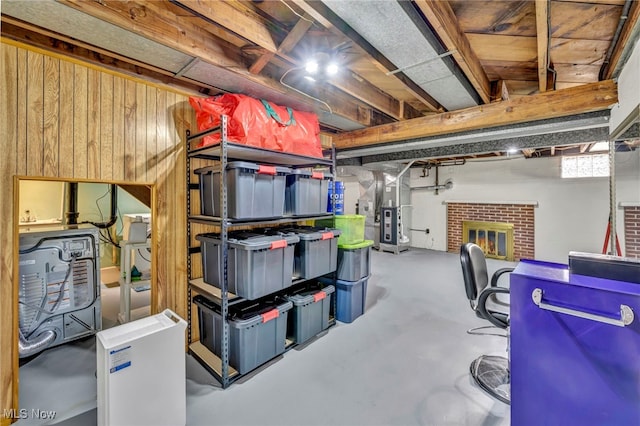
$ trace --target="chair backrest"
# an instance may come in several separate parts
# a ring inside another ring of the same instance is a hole
[[[487,266],[484,253],[480,247],[473,243],[466,243],[461,246],[460,253],[460,257],[466,293],[473,309],[475,309],[478,296],[487,286],[489,281]]]

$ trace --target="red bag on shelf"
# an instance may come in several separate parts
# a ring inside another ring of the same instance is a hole
[[[244,95],[238,94],[225,94],[208,98],[190,97],[189,102],[196,112],[198,130],[202,131],[220,125],[220,115],[228,115],[227,139],[231,142],[278,151],[314,157],[322,157],[322,150],[319,135],[320,130],[317,115],[313,113],[298,111]],[[206,146],[220,143],[220,134],[212,134],[203,138],[199,146]]]

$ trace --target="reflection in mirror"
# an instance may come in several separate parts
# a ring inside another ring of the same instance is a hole
[[[96,235],[97,269],[96,273],[100,303],[101,328],[106,329],[122,323],[149,315],[151,298],[151,230],[150,187],[142,185],[129,185],[123,186],[104,183],[80,182],[68,182],[21,179],[19,186],[19,230],[22,242],[24,235],[59,236],[76,220],[79,227],[89,229]],[[49,281],[46,290],[30,289],[30,293],[48,293],[51,300],[45,300],[45,307],[48,302],[57,303],[54,293],[62,296],[58,307],[73,303],[64,301],[74,296],[75,287],[65,285],[60,292],[61,285]],[[63,252],[66,246],[60,245],[59,252]],[[67,281],[80,280],[71,274],[72,279]],[[23,307],[26,302],[22,300],[18,305]],[[111,194],[115,190],[115,199]]]

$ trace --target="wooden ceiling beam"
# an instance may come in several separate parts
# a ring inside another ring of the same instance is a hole
[[[526,158],[531,158],[531,156],[535,153],[535,149],[527,148],[521,150],[523,154]]]
[[[603,64],[604,68],[602,78],[605,79],[611,79],[619,73],[621,69],[621,60],[623,52],[633,34],[640,25],[640,1],[633,1],[624,26],[612,53],[608,65],[607,63]]]
[[[396,66],[379,52],[362,37],[345,23],[327,7],[319,1],[291,0],[290,3],[294,4],[323,26],[335,33],[352,40],[354,50],[370,59],[371,61],[381,72],[388,73],[396,70]],[[446,110],[443,106],[432,97],[423,89],[401,72],[393,73],[393,77],[397,79],[404,85],[405,89],[426,106],[430,110],[436,112]]]
[[[436,33],[440,38],[448,51],[453,51],[452,55],[462,70],[481,98],[486,103],[490,103],[491,99],[491,92],[489,80],[478,58],[475,53],[471,48],[469,41],[459,25],[456,17],[451,7],[448,2],[439,0],[415,0],[414,2],[423,13]]]
[[[261,20],[259,16],[251,16],[248,11],[242,11],[233,6],[232,2],[216,1],[176,0],[169,0],[173,3],[193,13],[197,16],[204,19],[214,25],[218,25],[227,29],[255,44],[263,47],[270,51],[275,52],[277,48],[276,44],[266,23]]]
[[[259,74],[267,63],[269,63],[276,54],[288,54],[298,42],[302,39],[313,23],[312,19],[308,15],[300,18],[282,42],[274,52],[268,52],[260,56],[249,68],[249,72],[253,74]]]
[[[248,67],[251,74],[258,74],[275,55],[280,56],[293,67],[301,66],[296,60],[286,55],[302,38],[313,23],[310,15],[305,14],[288,34],[279,47],[275,47],[267,26],[261,19],[249,17],[231,5],[227,2],[213,1],[204,2],[195,0],[172,0],[173,3],[212,24],[220,25],[255,44],[264,50],[257,62]],[[339,76],[326,81],[359,100],[398,120],[404,118],[400,114],[399,101],[382,92],[364,80],[356,80],[348,71]]]
[[[565,89],[550,91],[500,102],[417,118],[410,120],[338,134],[332,138],[337,149],[353,148],[460,132],[560,117],[602,110],[610,107],[618,101],[617,85],[612,79]]]
[[[539,92],[546,92],[548,82],[547,73],[549,62],[549,12],[550,0],[535,0],[536,20],[537,38],[538,80]]]
[[[237,50],[225,49],[218,39],[202,28],[194,24],[192,20],[182,19],[173,12],[167,10],[162,2],[154,2],[103,0],[99,2],[76,0],[57,0],[73,8],[189,55],[200,58],[206,63],[227,69],[252,82],[287,95],[312,108],[317,108],[318,104],[307,97],[293,92],[271,78],[250,73]],[[332,107],[333,113],[368,127],[376,122],[374,111],[367,106],[349,101],[346,95],[337,93],[329,89],[322,89],[322,99]]]

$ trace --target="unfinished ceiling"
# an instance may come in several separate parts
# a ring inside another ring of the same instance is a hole
[[[564,145],[557,134],[581,144],[595,141],[583,139],[602,137],[608,118],[605,112],[618,100],[614,79],[639,35],[640,2],[621,0],[561,1],[557,0],[513,1],[475,0],[353,1],[349,0],[293,1],[90,1],[70,0],[2,1],[2,36],[6,37],[205,95],[229,92],[243,93],[318,114],[323,131],[333,134],[333,140],[342,157],[388,156],[397,159],[426,154],[437,148],[471,155],[518,141],[525,154],[548,146]],[[339,63],[341,72],[327,80],[311,82],[304,78],[304,62],[319,52]],[[537,140],[520,138],[524,133]]]

